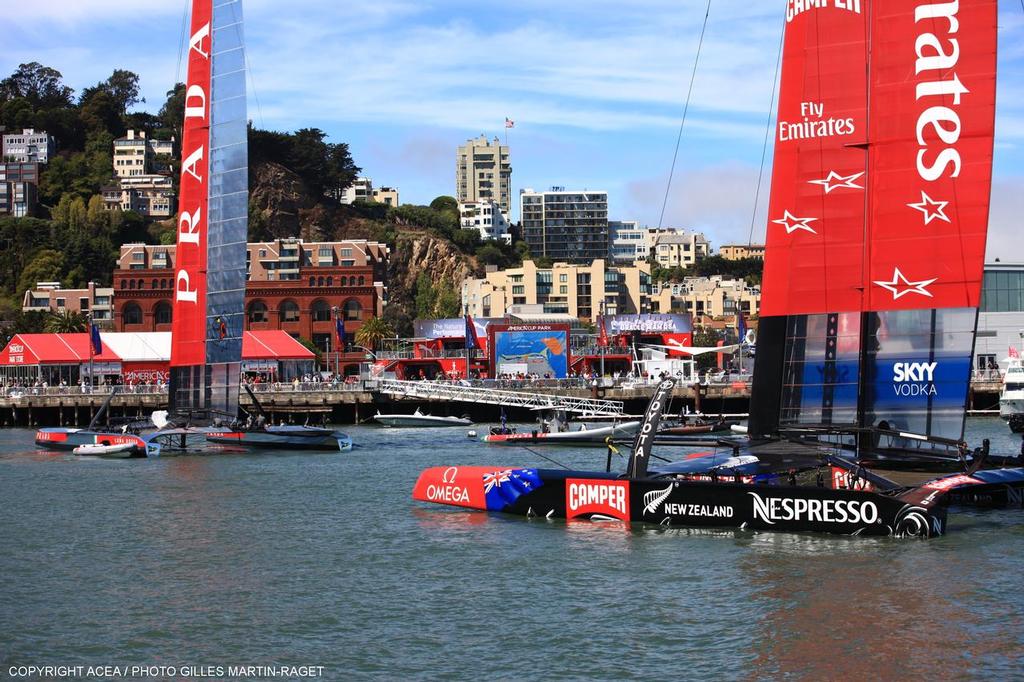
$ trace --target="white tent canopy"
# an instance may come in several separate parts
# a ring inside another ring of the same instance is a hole
[[[166,362],[171,356],[171,332],[101,332],[101,340],[124,362]]]

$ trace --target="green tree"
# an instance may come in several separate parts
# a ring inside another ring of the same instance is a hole
[[[49,281],[61,281],[64,270],[65,259],[63,253],[50,249],[42,249],[36,253],[32,259],[21,272],[18,288],[20,293],[33,288],[38,282]]]
[[[41,310],[25,311],[18,310],[13,315],[7,329],[7,333],[11,335],[18,334],[43,333],[46,329],[50,312]]]
[[[85,315],[77,310],[58,310],[55,312],[50,312],[49,316],[46,320],[46,331],[52,334],[73,334],[76,332],[85,332],[89,331],[89,322]]]
[[[436,288],[436,299],[434,309],[434,317],[439,318],[450,318],[459,317],[462,313],[461,295],[459,290],[448,280],[442,280]]]
[[[183,123],[186,87],[184,83],[176,83],[173,89],[167,91],[166,95],[167,99],[159,111],[158,116],[164,128],[170,130],[177,139],[181,141],[181,131]]]
[[[61,73],[53,68],[43,66],[37,62],[22,63],[12,75],[0,82],[0,100],[8,100],[16,98],[25,98],[34,109],[64,107],[70,106],[72,102],[73,89],[63,84]]]
[[[395,337],[395,331],[389,322],[381,318],[375,316],[366,320],[356,332],[355,336],[355,340],[357,344],[375,351],[383,339]]]
[[[425,271],[420,273],[416,280],[414,304],[417,319],[428,319],[433,317],[437,295],[434,289],[434,283],[432,277],[428,272]]]
[[[86,221],[90,229],[96,234],[104,234],[109,233],[111,221],[110,220],[110,213],[107,209],[102,196],[95,194],[89,198],[86,210]]]
[[[447,195],[442,195],[435,198],[429,205],[431,209],[439,212],[447,210],[458,212],[458,203],[455,198]]]
[[[487,243],[482,246],[476,251],[476,255],[479,262],[485,265],[502,265],[506,259],[505,255],[500,248],[493,243]]]

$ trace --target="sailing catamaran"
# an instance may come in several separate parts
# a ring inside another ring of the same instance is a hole
[[[192,0],[184,110],[180,195],[180,215],[178,220],[168,422],[147,440],[150,456],[167,447],[185,448],[191,436],[239,446],[290,448],[297,444],[320,449],[349,450],[352,442],[343,434],[315,427],[266,425],[265,420],[250,420],[251,427],[238,426],[241,357],[244,313],[248,203],[248,170],[246,76],[241,0]]]
[[[749,442],[721,442],[732,450],[648,469],[649,452],[671,380],[660,386],[638,435],[626,474],[480,467],[436,467],[423,471],[414,489],[414,499],[472,508],[554,518],[612,518],[634,522],[847,533],[927,536],[944,533],[947,500],[997,505],[1019,501],[1024,469],[979,470],[989,455],[987,444],[970,452],[962,440],[987,226],[994,121],[996,0],[856,2],[789,4],[786,26]],[[936,462],[960,469],[959,473],[905,487],[864,468],[885,461],[937,471]]]

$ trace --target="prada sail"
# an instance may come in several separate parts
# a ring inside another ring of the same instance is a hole
[[[244,50],[241,0],[192,0],[192,4],[182,148],[180,211],[178,220],[170,394],[171,412],[208,411],[237,415],[244,306],[248,187],[247,129]]]
[[[852,0],[841,2],[789,3],[766,245],[766,259],[751,424],[752,433],[766,434],[788,424],[874,426],[950,438],[962,437],[976,313],[980,292],[988,214],[994,124],[996,1]]]

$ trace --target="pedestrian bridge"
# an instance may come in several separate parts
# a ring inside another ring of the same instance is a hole
[[[376,381],[377,392],[429,400],[444,400],[457,402],[480,403],[532,409],[548,409],[602,416],[621,416],[624,411],[623,401],[595,399],[489,388],[446,382],[416,381],[384,379]]]

